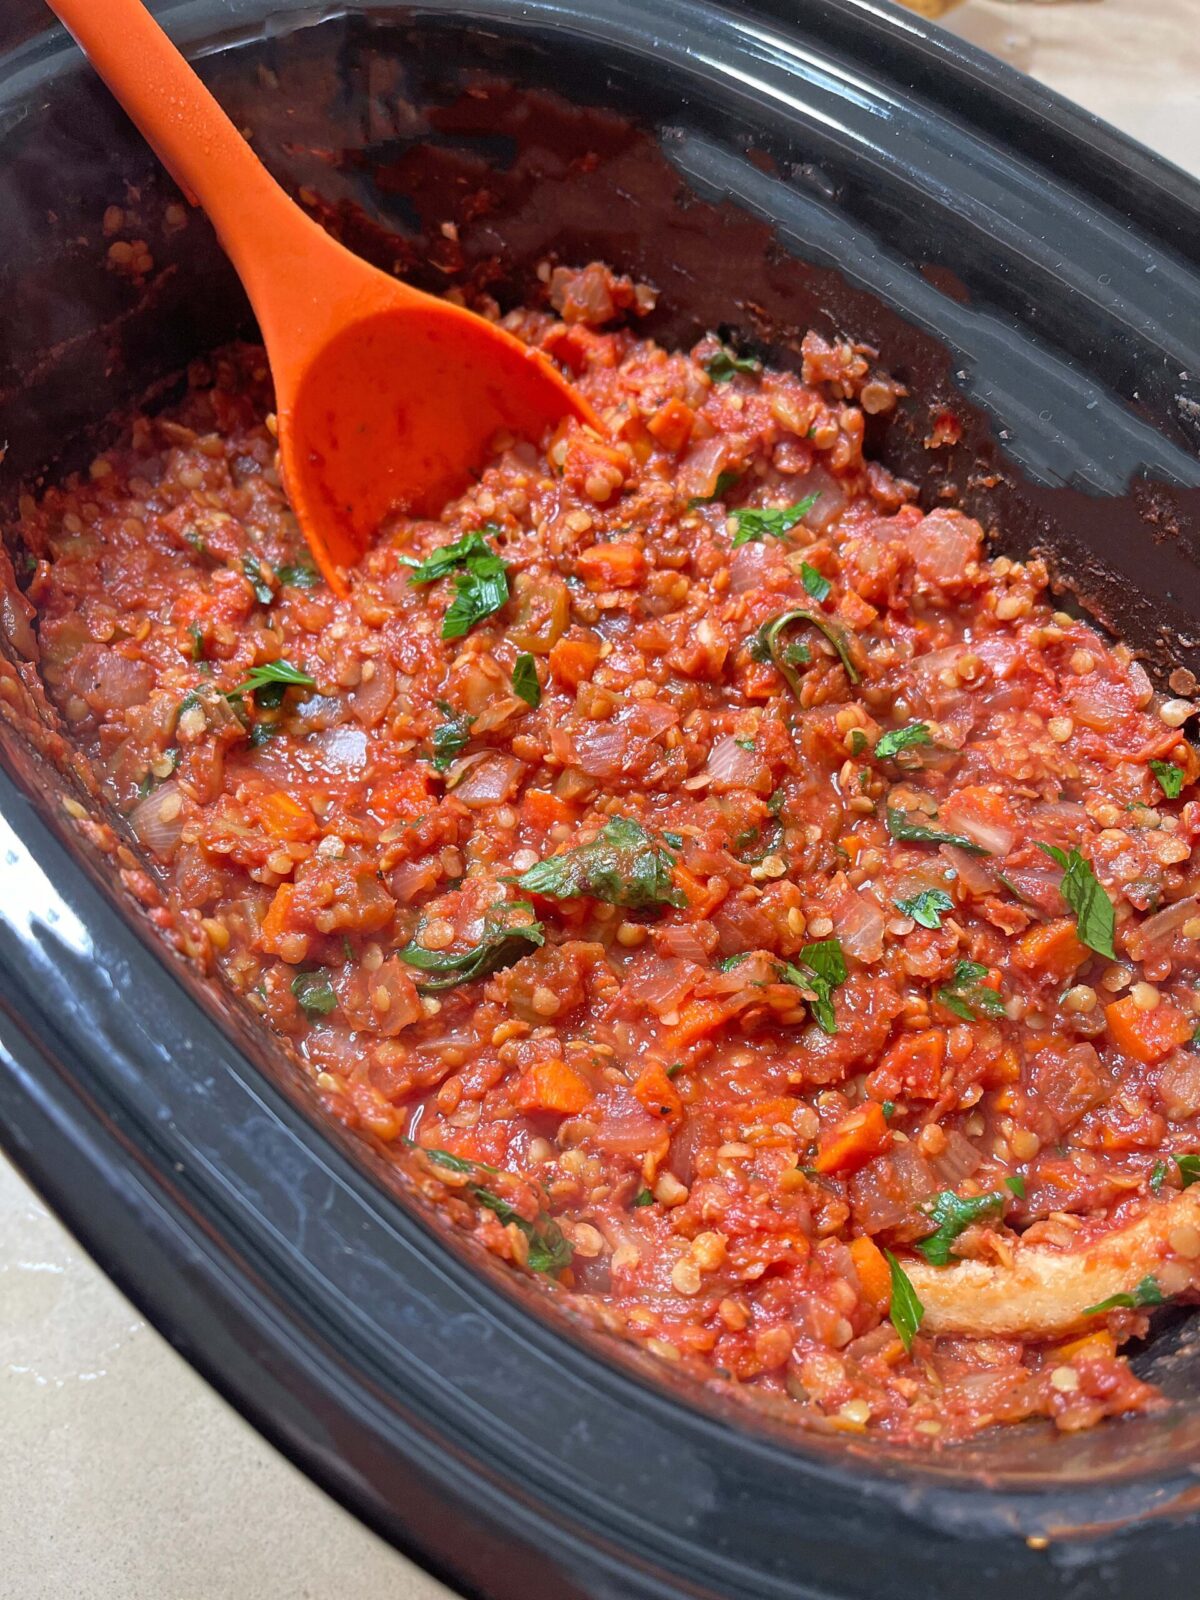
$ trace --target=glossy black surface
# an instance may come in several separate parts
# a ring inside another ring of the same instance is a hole
[[[782,359],[808,324],[869,339],[912,394],[874,443],[887,461],[921,479],[927,504],[953,494],[1018,548],[1043,547],[1127,636],[1198,666],[1196,379],[1200,369],[1200,205],[1195,185],[1090,119],[897,12],[831,0],[730,10],[675,3],[432,3],[331,18],[258,0],[162,7],[183,40],[215,40],[204,70],[277,172],[321,195],[323,216],[364,251],[438,285],[453,277],[518,297],[544,252],[574,262],[596,254],[658,283],[663,300],[651,332],[671,341],[730,322]],[[468,1593],[499,1600],[671,1597],[1003,1600],[1192,1594],[1200,1537],[1190,1514],[1200,1441],[1189,1324],[1177,1319],[1143,1357],[1176,1400],[1169,1412],[1066,1440],[1031,1427],[928,1459],[789,1433],[657,1381],[631,1354],[566,1330],[539,1298],[451,1244],[383,1185],[370,1157],[311,1119],[303,1090],[249,1026],[164,958],[61,829],[55,780],[0,721],[0,1137],[80,1237],[166,1334],[272,1439],[373,1524]],[[248,323],[244,302],[200,218],[173,236],[160,227],[169,188],[136,138],[58,34],[29,42],[0,63],[0,298],[9,311],[0,358],[4,497],[24,476],[86,455],[105,415]],[[101,216],[133,183],[160,272],[145,297],[104,268]],[[966,425],[958,451],[926,449],[932,417],[950,407]],[[462,259],[447,255],[439,223],[459,219]],[[496,198],[479,214],[466,201],[485,184]]]

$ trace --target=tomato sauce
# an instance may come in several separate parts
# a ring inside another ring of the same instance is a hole
[[[195,364],[183,403],[132,428],[82,476],[25,503],[20,531],[44,683],[69,736],[142,849],[165,935],[235,990],[289,1046],[333,1116],[383,1142],[460,1228],[666,1361],[814,1427],[938,1444],[1035,1415],[1070,1430],[1159,1402],[1116,1352],[1159,1302],[1193,1293],[1200,1232],[1181,1209],[1130,1262],[1112,1305],[1074,1306],[1058,1281],[1134,1224],[1183,1205],[1200,1160],[1196,757],[1182,731],[1191,703],[1160,698],[1130,651],[1054,605],[1043,565],[989,554],[983,528],[953,508],[919,509],[916,489],[863,457],[864,417],[891,409],[899,391],[867,349],[806,337],[798,372],[773,371],[714,336],[674,353],[637,336],[654,294],[598,266],[549,274],[549,305],[507,319],[572,373],[606,424],[603,438],[571,421],[538,448],[503,438],[479,482],[436,521],[394,520],[337,601],[314,573],[280,484],[263,352],[239,347]],[[1052,1297],[975,1326],[956,1284],[991,1284],[1033,1259],[1048,1263]]]

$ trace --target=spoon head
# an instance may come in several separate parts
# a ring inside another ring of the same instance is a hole
[[[344,569],[359,561],[389,511],[432,517],[468,485],[491,454],[496,435],[506,432],[536,443],[566,415],[597,425],[593,413],[546,358],[500,328],[465,310],[436,301],[375,310],[346,324],[295,371],[276,373],[280,446],[286,488],[311,551],[334,590],[346,592]]]

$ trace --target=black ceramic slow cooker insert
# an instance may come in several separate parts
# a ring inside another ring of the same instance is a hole
[[[1200,186],[1088,116],[899,10],[861,0],[692,0],[444,0],[317,9],[280,0],[200,0],[156,7],[273,170],[356,249],[427,288],[462,281],[516,304],[540,260],[604,260],[661,291],[648,334],[673,345],[728,324],[788,365],[807,326],[872,343],[910,395],[869,441],[874,454],[921,484],[923,504],[958,503],[1016,552],[1045,551],[1065,585],[1166,675],[1200,670]],[[453,1586],[482,1600],[1013,1600],[1192,1596],[1200,1551],[1198,1361],[1187,1315],[1169,1313],[1136,1361],[1170,1396],[1167,1410],[1068,1438],[1031,1424],[925,1457],[873,1442],[814,1438],[677,1383],[648,1359],[582,1328],[387,1187],[373,1153],[316,1118],[303,1088],[260,1030],[171,961],[63,819],[61,779],[0,719],[0,1140],[127,1295],[256,1426],[339,1499]],[[165,396],[189,359],[254,328],[240,290],[203,219],[147,237],[157,267],[144,290],[104,269],[103,211],[131,193],[151,220],[175,197],[150,154],[65,37],[21,2],[0,32],[0,438],[0,513],[10,511],[22,483],[86,462],[113,412],[152,391]],[[928,450],[931,421],[948,408],[965,423],[960,446]],[[495,203],[472,213],[465,198],[486,183]],[[444,220],[458,220],[460,251],[447,253]]]

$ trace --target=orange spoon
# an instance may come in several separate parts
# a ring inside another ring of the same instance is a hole
[[[385,514],[394,509],[433,516],[468,483],[500,431],[539,442],[548,426],[569,415],[597,426],[595,414],[545,357],[479,316],[406,286],[362,261],[331,238],[284,193],[140,0],[49,0],[54,10],[189,198],[203,204],[250,297],[268,351],[275,387],[282,465],[286,488],[310,549],[332,589],[346,593],[345,569],[362,556]]]

